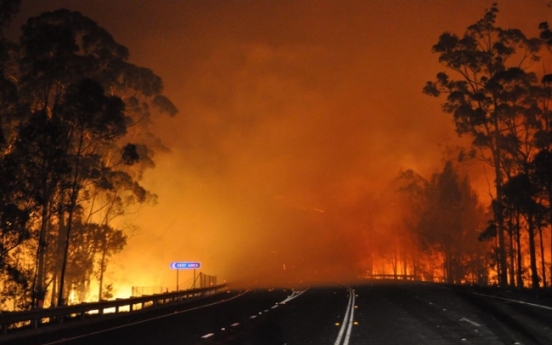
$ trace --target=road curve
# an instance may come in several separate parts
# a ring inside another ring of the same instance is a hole
[[[224,344],[301,345],[420,344],[512,344],[537,345],[552,344],[552,307],[520,303],[510,299],[491,297],[464,289],[451,288],[432,284],[401,282],[374,282],[348,287],[315,287],[297,290],[257,290],[231,293],[215,296],[200,303],[175,306],[133,316],[62,330],[7,344],[52,344],[74,345],[99,344],[103,345],[118,344],[178,344],[203,345]]]

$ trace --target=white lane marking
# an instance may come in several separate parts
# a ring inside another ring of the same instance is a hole
[[[167,314],[143,320],[114,327],[108,328],[93,332],[69,338],[66,338],[52,342],[41,344],[44,345],[50,345],[64,343],[70,341],[87,337],[93,335],[104,333],[114,330],[136,325],[144,323],[155,320],[161,319],[179,314],[188,312],[224,303],[243,296],[250,291],[245,291],[245,292],[224,300],[205,305],[184,310],[176,312],[171,314]]]
[[[250,316],[251,319],[253,319],[257,317],[257,315],[254,315]]]
[[[489,295],[473,292],[471,292],[472,294],[481,296],[493,298],[497,299],[511,302],[520,304],[527,305],[544,309],[551,310],[552,310],[552,307],[542,305],[526,302],[521,301],[517,300],[510,299],[502,297],[495,296]]]
[[[274,309],[278,307],[278,305],[275,305],[270,308],[273,309]]]
[[[343,345],[348,345],[352,329],[353,322],[354,318],[354,308],[355,300],[356,294],[355,296],[355,291],[351,289],[352,298],[351,305],[351,310],[350,317],[348,322],[348,326],[345,339],[343,343]]]
[[[205,339],[210,337],[214,335],[214,333],[209,333],[205,335],[201,337],[201,338]]]
[[[354,310],[355,309],[351,307],[354,305],[355,293],[353,289],[349,288],[349,299],[346,311],[345,316],[341,325],[339,333],[334,345],[348,345],[349,340],[353,321]],[[341,343],[344,333],[346,333],[343,343]]]
[[[231,327],[235,327],[239,325],[241,323],[235,322],[237,323],[233,323],[231,326]]]
[[[298,297],[308,290],[310,288],[308,288],[304,290],[294,290],[291,295],[287,297],[284,301],[280,302],[280,304],[285,304],[285,303],[290,301]]]
[[[480,296],[503,300],[510,302],[527,305],[544,309],[551,310],[552,310],[552,307],[526,302],[521,301],[512,299],[484,294],[470,291],[467,292],[469,293]],[[444,286],[437,285],[433,285],[439,288],[452,290],[452,288]]]
[[[464,321],[469,323],[477,327],[481,327],[481,325],[477,323],[466,318],[462,318],[459,320],[460,322]]]

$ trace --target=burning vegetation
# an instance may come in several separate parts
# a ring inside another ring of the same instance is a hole
[[[2,125],[0,213],[2,235],[0,241],[3,301],[11,300],[16,309],[49,305],[64,305],[69,295],[77,295],[77,301],[92,293],[89,288],[91,280],[98,279],[98,298],[110,298],[104,275],[110,258],[125,247],[128,235],[116,220],[130,210],[155,199],[155,195],[141,186],[139,181],[144,170],[153,167],[152,153],[159,148],[148,128],[155,113],[175,114],[176,110],[170,101],[162,95],[162,80],[149,70],[129,63],[127,49],[113,40],[112,36],[90,19],[79,13],[61,9],[28,19],[17,45],[2,38]],[[18,6],[19,1],[4,1],[1,8],[5,25]]]
[[[8,24],[19,8],[20,0],[0,2],[0,301],[5,309],[25,309],[112,298],[120,286],[170,286],[174,275],[167,263],[184,258],[201,261],[209,270],[236,286],[302,286],[346,282],[364,277],[388,277],[452,283],[548,288],[552,280],[552,128],[549,104],[552,97],[552,75],[540,72],[538,63],[549,60],[552,35],[547,23],[539,25],[540,37],[528,37],[520,30],[499,28],[495,4],[461,35],[450,32],[441,35],[432,50],[444,70],[422,88],[425,94],[442,98],[442,109],[462,139],[447,144],[446,152],[431,153],[436,136],[453,131],[419,91],[422,83],[401,71],[402,84],[387,88],[389,61],[363,62],[381,33],[364,28],[364,13],[379,13],[366,2],[358,2],[351,11],[334,11],[330,5],[319,10],[328,16],[312,16],[311,7],[294,3],[268,11],[287,25],[257,17],[258,9],[220,6],[180,4],[188,9],[186,47],[169,53],[158,66],[173,83],[165,92],[161,78],[151,70],[130,62],[129,50],[93,20],[77,11],[61,9],[30,16],[14,41],[6,33]],[[152,44],[165,43],[168,36],[151,30]],[[116,257],[126,259],[117,273],[108,269]],[[427,115],[410,113],[410,105],[421,102]],[[406,48],[418,52],[419,44],[397,36]],[[423,100],[409,101],[405,89],[413,89]],[[426,62],[410,53],[409,62],[417,66]],[[342,38],[367,36],[363,45]],[[390,101],[381,91],[397,87]],[[384,83],[364,82],[374,74]],[[451,149],[466,139],[470,141],[465,148]],[[179,107],[187,116],[174,118]],[[143,52],[143,61],[157,61]],[[136,48],[143,45],[142,39],[134,39]]]

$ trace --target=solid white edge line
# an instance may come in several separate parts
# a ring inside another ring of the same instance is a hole
[[[480,296],[503,300],[515,303],[531,306],[549,310],[552,310],[552,307],[526,302],[521,301],[507,298],[490,295],[475,292],[469,291],[465,291],[468,293]],[[443,289],[452,289],[452,288],[444,286],[434,285],[432,285]]]
[[[497,299],[511,302],[526,305],[536,307],[549,310],[552,310],[552,307],[542,305],[526,302],[521,301],[517,300],[510,299],[502,297],[495,296],[489,295],[473,292],[471,292],[472,294],[481,296],[493,298]]]

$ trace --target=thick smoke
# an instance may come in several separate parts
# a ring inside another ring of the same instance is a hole
[[[459,143],[451,119],[440,111],[439,101],[422,95],[421,87],[442,69],[430,48],[444,31],[461,32],[480,17],[492,1],[259,1],[49,1],[34,1],[23,1],[23,16],[63,7],[77,10],[97,21],[131,51],[131,62],[151,68],[164,79],[166,93],[181,111],[175,119],[157,118],[158,135],[173,152],[156,156],[157,168],[146,176],[145,184],[159,195],[159,203],[127,218],[140,227],[112,267],[114,278],[128,285],[174,285],[175,273],[168,268],[171,261],[187,260],[202,261],[204,272],[238,284],[281,285],[341,281],[362,272],[369,246],[368,230],[374,201],[401,169],[413,169],[425,177],[440,169],[445,148]],[[546,8],[547,1],[504,1],[499,4],[501,25],[518,27],[534,36],[538,23],[548,19],[552,10]],[[485,189],[485,177],[476,180]],[[191,272],[181,274],[189,282]],[[484,171],[477,166],[478,177]]]

